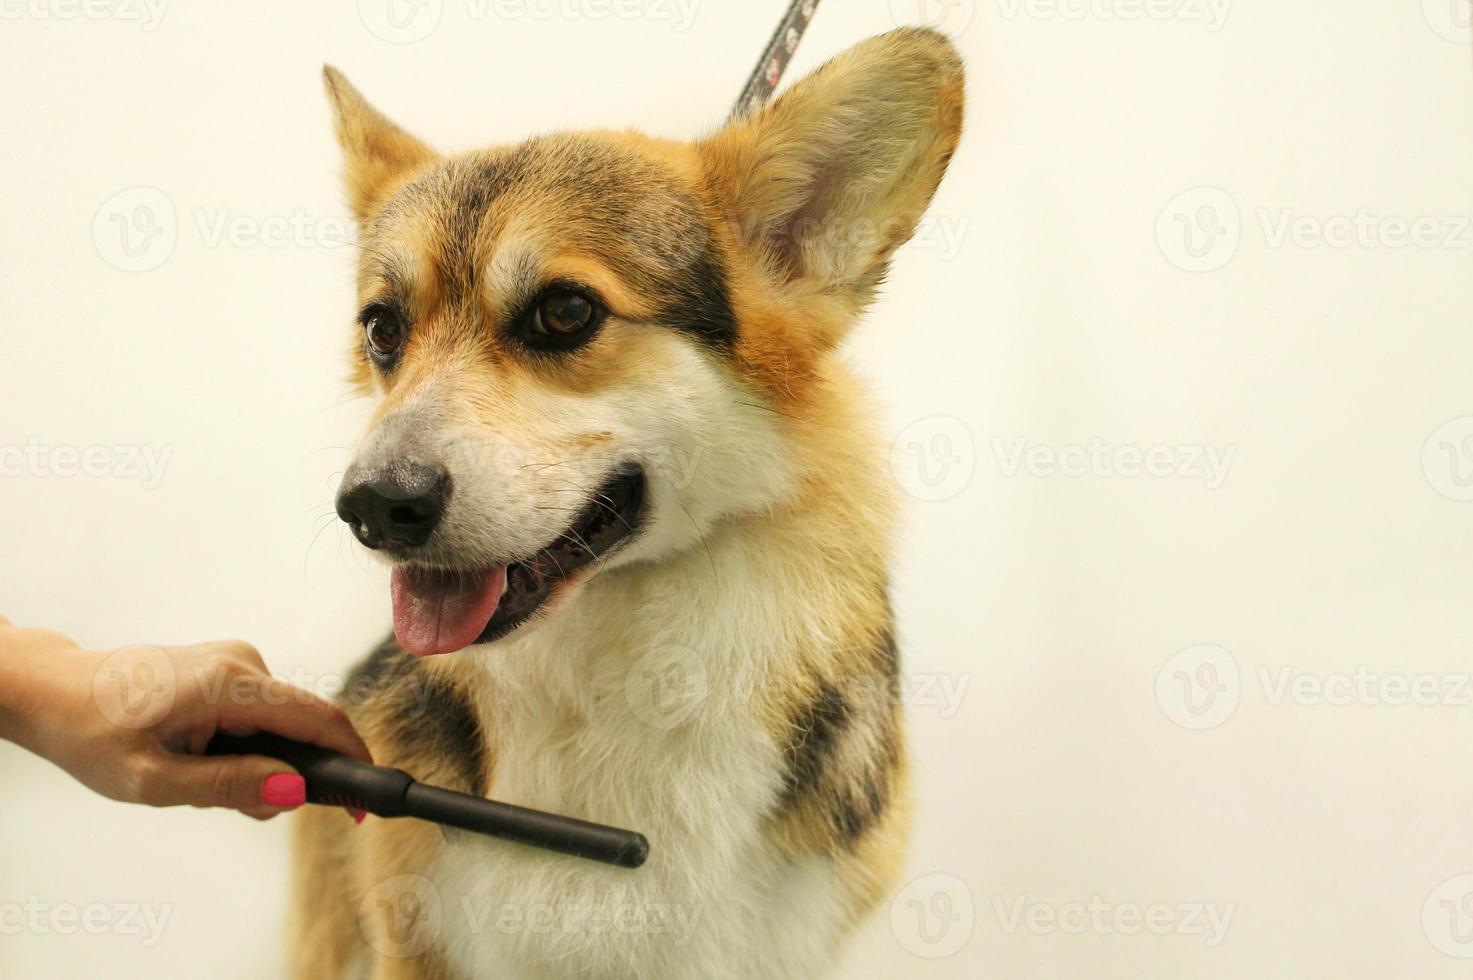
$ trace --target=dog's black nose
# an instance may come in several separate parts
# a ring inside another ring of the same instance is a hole
[[[370,548],[421,546],[428,540],[441,520],[450,495],[449,474],[439,465],[399,461],[373,471],[361,472],[355,463],[345,475],[336,502],[337,513],[361,543]]]

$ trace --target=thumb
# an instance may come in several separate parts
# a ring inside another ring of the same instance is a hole
[[[202,756],[185,755],[177,757],[163,781],[172,802],[200,807],[225,807],[243,811],[272,812],[293,809],[305,803],[305,780],[295,770],[278,760],[262,756]]]

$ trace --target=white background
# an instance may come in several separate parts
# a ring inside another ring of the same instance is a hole
[[[922,239],[903,250],[890,286],[851,346],[898,441],[894,465],[911,507],[895,585],[922,799],[905,892],[872,919],[841,972],[844,977],[1459,977],[1473,950],[1473,729],[1473,485],[1473,365],[1470,361],[1473,68],[1461,0],[1373,3],[1159,0],[825,0],[793,72],[898,23],[941,18],[969,61],[968,129]],[[155,23],[141,5],[0,0],[0,270],[0,463],[0,614],[66,631],[93,648],[243,636],[289,679],[327,683],[388,629],[386,585],[329,515],[332,490],[363,407],[343,397],[352,272],[320,64],[333,61],[385,111],[439,147],[462,148],[559,128],[630,126],[686,138],[720,121],[784,4],[702,0],[685,26],[641,0],[646,16],[502,16],[482,2],[442,0],[438,24],[421,41],[391,43],[377,3],[169,4]],[[256,978],[277,974],[287,830],[219,812],[153,811],[98,800],[46,763],[0,747],[0,975]],[[168,453],[162,477],[47,475],[14,454],[27,445]],[[97,902],[169,916],[156,944],[120,919],[101,935],[62,935],[68,912]],[[1186,460],[1200,446],[1229,463],[1215,474]],[[1133,454],[1162,446],[1155,474],[1133,471]],[[138,256],[124,254],[117,220],[131,220]]]

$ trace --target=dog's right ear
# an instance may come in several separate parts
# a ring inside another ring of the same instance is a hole
[[[964,102],[963,65],[952,43],[938,32],[908,27],[869,39],[845,51],[774,99],[697,145],[699,157],[736,236],[771,279],[781,285],[796,283],[847,303],[854,313],[866,305],[885,276],[892,252],[911,237],[940,182],[959,139]]]
[[[394,190],[411,174],[434,160],[437,156],[429,147],[394,124],[367,102],[339,71],[330,66],[323,66],[324,81],[334,113],[336,134],[345,156],[345,182],[350,205],[360,225],[370,220]]]

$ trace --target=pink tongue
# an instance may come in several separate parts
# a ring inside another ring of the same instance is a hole
[[[458,651],[471,644],[485,628],[497,608],[505,586],[505,565],[481,572],[452,574],[409,569],[401,566],[393,570],[391,584],[395,633],[400,644],[413,655],[422,656]]]

